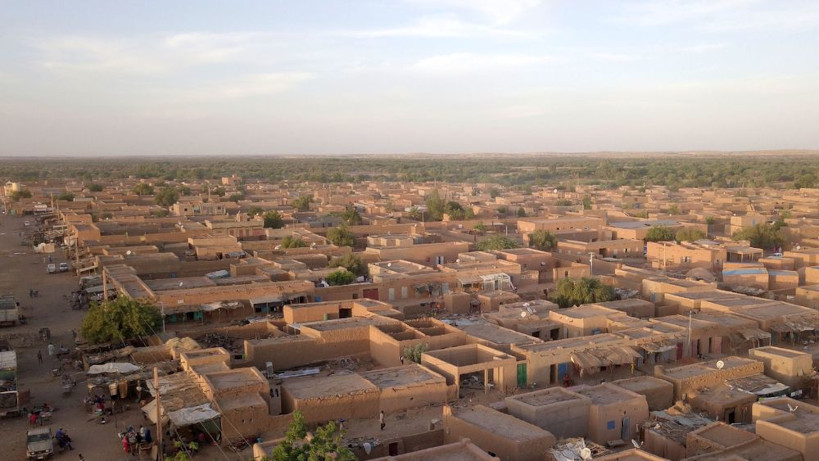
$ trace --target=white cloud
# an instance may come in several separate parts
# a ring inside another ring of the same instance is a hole
[[[436,38],[459,37],[486,36],[533,37],[542,35],[543,31],[535,31],[507,28],[494,25],[487,25],[465,22],[453,15],[448,15],[426,16],[420,18],[412,24],[390,28],[379,29],[343,30],[332,33],[340,36],[366,38],[407,37]]]
[[[678,24],[691,24],[694,29],[709,32],[724,32],[775,28],[794,30],[803,30],[819,27],[819,5],[810,1],[784,2],[786,1],[770,2],[754,0],[646,0],[626,5],[627,12],[615,20],[645,26],[666,26]]]
[[[288,91],[302,83],[313,78],[313,74],[305,72],[281,72],[273,73],[248,75],[229,82],[206,85],[201,85],[196,89],[185,91],[180,91],[178,96],[179,102],[202,103],[236,100],[252,97],[267,96]]]
[[[639,61],[645,59],[644,57],[636,55],[625,54],[611,53],[596,53],[591,56],[599,60],[614,62],[630,62]]]
[[[548,56],[512,55],[494,55],[490,54],[482,55],[470,53],[455,53],[446,55],[435,56],[421,59],[412,66],[413,70],[423,73],[438,74],[458,74],[494,70],[504,70],[505,68],[526,66],[545,63],[554,59]]]
[[[462,10],[474,12],[488,20],[491,24],[498,25],[507,25],[517,19],[524,13],[542,4],[542,0],[410,0],[410,3],[439,8]]]

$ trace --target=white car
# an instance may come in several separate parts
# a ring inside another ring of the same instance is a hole
[[[56,273],[57,271],[57,265],[52,263],[47,265],[47,272],[50,274]]]
[[[64,262],[63,262],[59,264],[59,271],[62,272],[66,272],[69,270],[69,266],[68,263]]]

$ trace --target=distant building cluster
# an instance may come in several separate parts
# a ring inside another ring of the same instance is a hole
[[[120,297],[149,300],[162,315],[164,331],[156,331],[157,344],[105,355],[88,345],[86,368],[127,360],[134,370],[94,374],[97,385],[118,384],[126,395],[143,385],[152,396],[160,393],[161,412],[176,429],[205,424],[223,440],[265,435],[253,450],[259,460],[274,448],[298,410],[308,424],[343,423],[349,445],[360,459],[401,460],[748,460],[818,460],[819,420],[816,330],[819,323],[819,189],[749,189],[740,197],[732,189],[600,188],[578,185],[570,189],[534,188],[526,194],[494,184],[303,183],[269,184],[230,176],[218,182],[168,183],[164,186],[192,190],[169,206],[158,206],[154,196],[134,193],[140,183],[159,189],[155,181],[134,179],[103,182],[95,193],[80,181],[4,185],[3,211],[37,222],[24,237],[29,245],[64,252],[78,278],[91,281],[82,288],[97,299]],[[564,281],[592,278],[615,290],[615,299],[557,305]],[[433,193],[469,212],[468,219],[429,220],[428,199]],[[538,248],[537,232],[554,236],[554,246]],[[143,410],[148,418],[156,418],[156,401],[148,398]],[[158,389],[148,372],[158,364],[163,368]],[[265,216],[272,211],[282,223],[272,226]],[[350,238],[344,245],[336,237],[342,232]],[[486,246],[487,238],[506,243]]]

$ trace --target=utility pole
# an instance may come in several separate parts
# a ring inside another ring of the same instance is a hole
[[[160,389],[158,379],[158,368],[154,366],[154,387],[156,395],[155,397],[156,411],[156,423],[157,427],[156,438],[158,450],[157,461],[163,461],[164,457],[162,424],[161,420]]]

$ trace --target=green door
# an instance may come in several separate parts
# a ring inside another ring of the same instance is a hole
[[[523,363],[517,365],[517,388],[525,388],[527,385],[527,364]]]

